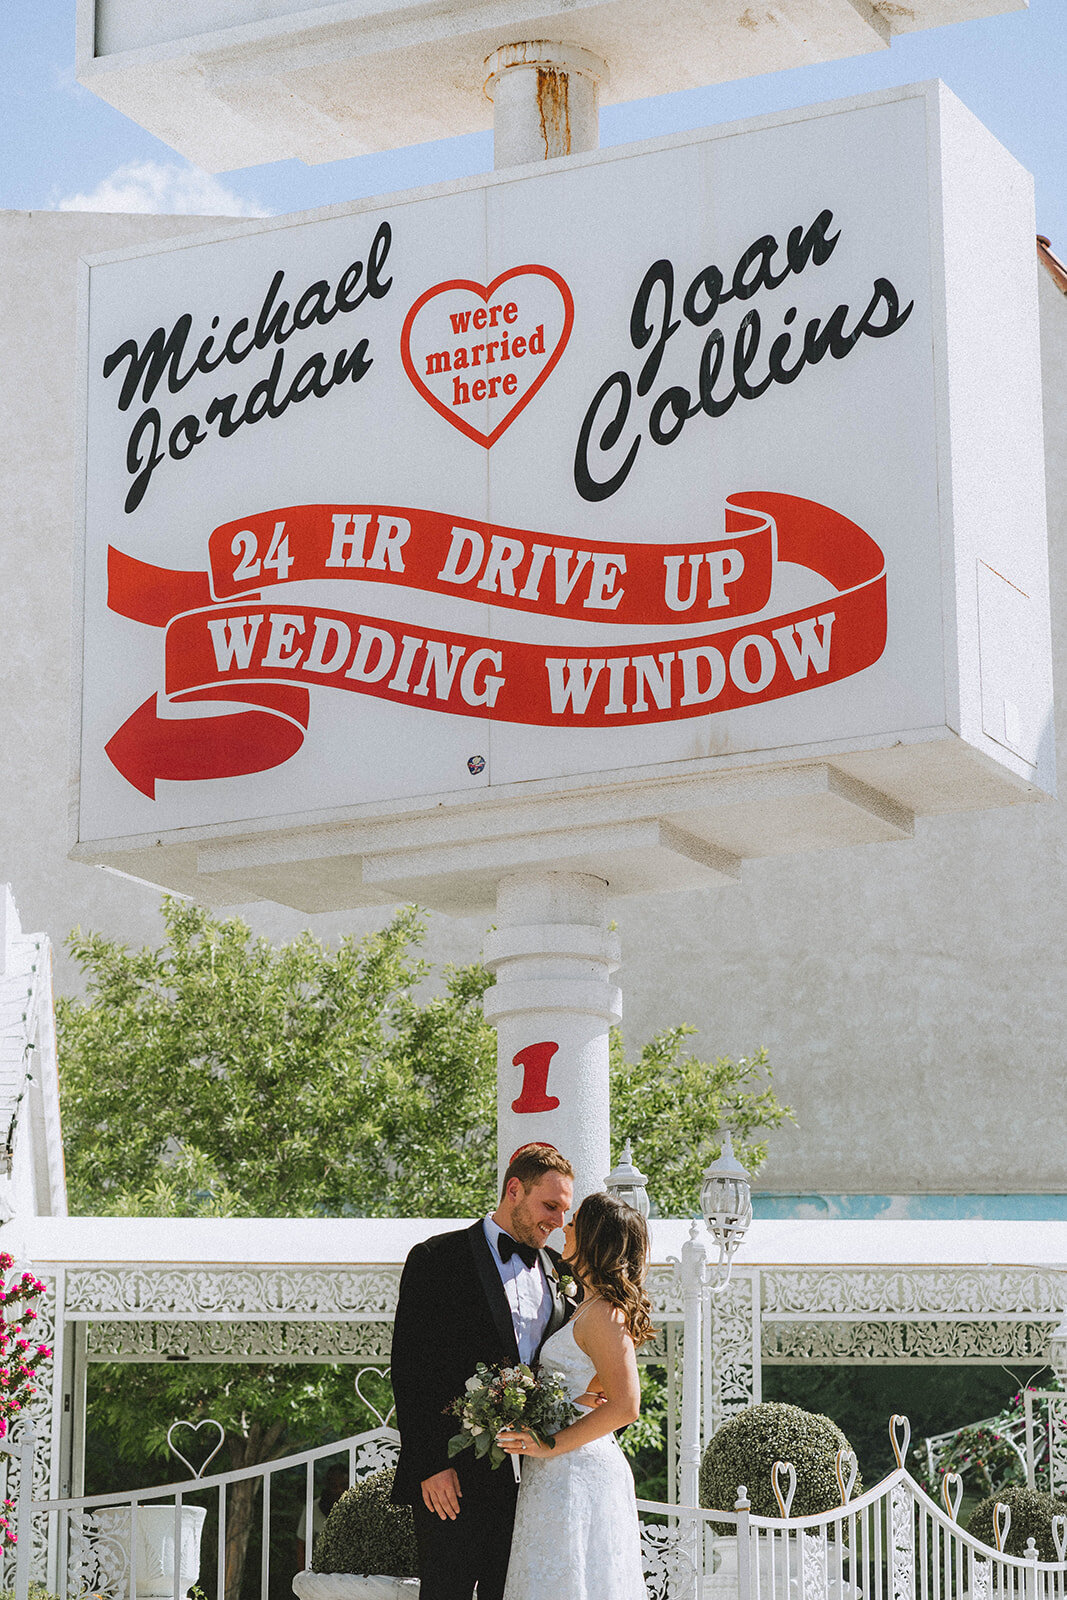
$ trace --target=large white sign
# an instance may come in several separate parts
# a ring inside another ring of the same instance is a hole
[[[949,386],[953,357],[979,330],[953,329],[934,88],[887,95],[457,187],[95,264],[89,268],[79,854],[127,841],[234,833],[278,819],[354,816],[387,802],[467,803],[480,792],[597,774],[683,773],[708,762],[963,735],[1017,778],[1041,783],[1039,749],[1048,709],[1043,606],[985,627],[982,659],[1019,663],[1018,635],[1038,638],[993,721],[964,728],[965,623],[945,598],[995,580],[1031,598],[1044,540],[1032,503],[1034,439],[1001,470],[1026,477],[1015,528],[989,531],[999,557],[977,581],[972,548],[961,579]],[[977,367],[976,394],[1002,379]],[[1019,384],[1029,380],[1030,347],[1018,356]]]

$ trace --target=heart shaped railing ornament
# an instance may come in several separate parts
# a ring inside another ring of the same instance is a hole
[[[796,1490],[796,1468],[791,1462],[776,1460],[771,1472],[772,1488],[782,1519],[788,1519]],[[785,1476],[787,1487],[783,1495],[779,1481],[780,1475]]]
[[[941,1488],[941,1495],[946,1508],[953,1522],[957,1521],[959,1511],[962,1501],[964,1487],[962,1477],[958,1472],[947,1472],[943,1478]]]
[[[993,1520],[994,1536],[998,1552],[1003,1552],[1005,1544],[1011,1524],[1011,1506],[1003,1502],[996,1502],[993,1511]]]
[[[891,1445],[894,1453],[897,1467],[904,1467],[907,1453],[910,1442],[911,1432],[909,1419],[905,1415],[899,1414],[893,1414],[890,1420],[889,1429]]]
[[[1058,1514],[1052,1518],[1052,1533],[1058,1559],[1061,1563],[1067,1561],[1067,1517]]]
[[[855,1452],[847,1446],[841,1446],[835,1455],[835,1470],[841,1497],[841,1506],[848,1504],[858,1476],[858,1459]]]
[[[382,1368],[369,1366],[357,1369],[354,1384],[356,1394],[377,1421],[379,1426],[383,1428],[388,1427],[391,1419],[395,1416],[395,1401],[389,1405],[384,1413],[375,1402],[366,1395],[361,1387],[361,1382],[368,1373],[389,1382],[391,1370],[389,1367]]]
[[[196,1422],[180,1420],[171,1424],[166,1436],[168,1447],[173,1455],[186,1466],[193,1478],[199,1478],[203,1476],[211,1462],[220,1451],[225,1439],[225,1431],[216,1419],[206,1418]],[[173,1436],[176,1430],[188,1427],[194,1434],[204,1427],[212,1427],[218,1430],[218,1441],[202,1463],[199,1469],[194,1468],[192,1463],[188,1458],[173,1442]]]

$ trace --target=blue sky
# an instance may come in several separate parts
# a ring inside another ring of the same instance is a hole
[[[188,167],[174,152],[78,85],[74,77],[74,0],[4,0],[0,89],[4,111],[3,161],[0,167],[0,208],[210,212],[242,215],[293,211],[484,171],[492,165],[490,134],[474,135],[311,168],[292,160],[208,177]],[[1038,231],[1048,235],[1061,258],[1067,258],[1067,124],[1063,109],[1067,66],[1067,0],[1033,0],[1025,11],[906,36],[877,54],[606,108],[601,117],[601,144],[621,143],[940,76],[1035,176]]]

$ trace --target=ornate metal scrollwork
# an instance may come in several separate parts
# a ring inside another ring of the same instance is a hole
[[[693,1530],[681,1522],[672,1525],[652,1524],[641,1522],[641,1552],[649,1600],[672,1600],[675,1596],[695,1593],[697,1570],[693,1557]]]

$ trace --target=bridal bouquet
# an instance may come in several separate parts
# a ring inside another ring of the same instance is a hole
[[[478,1458],[488,1455],[494,1470],[508,1457],[496,1440],[497,1433],[504,1428],[523,1428],[548,1447],[553,1449],[555,1433],[582,1414],[581,1409],[569,1400],[562,1374],[545,1371],[536,1376],[526,1364],[491,1367],[479,1362],[473,1376],[466,1381],[464,1393],[453,1401],[445,1411],[460,1418],[462,1430],[449,1440],[448,1451],[450,1459],[472,1445]],[[517,1482],[519,1478],[519,1460],[511,1456]]]

